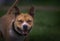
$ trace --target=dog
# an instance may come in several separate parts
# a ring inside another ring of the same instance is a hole
[[[7,12],[7,14],[6,14],[1,17],[0,18],[0,37],[3,37],[4,41],[26,41],[28,39],[25,37],[28,37],[30,31],[31,31],[34,21],[34,7],[31,7],[28,12],[29,13],[21,13],[19,9],[16,5],[16,4],[18,0],[15,1],[15,2]]]

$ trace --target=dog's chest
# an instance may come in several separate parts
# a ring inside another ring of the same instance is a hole
[[[9,31],[10,37],[10,41],[24,41],[25,37],[26,36],[17,35],[12,29]]]

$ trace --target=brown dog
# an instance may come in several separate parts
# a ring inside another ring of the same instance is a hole
[[[0,33],[3,37],[5,41],[25,41],[26,37],[29,33],[33,25],[33,21],[34,13],[34,8],[33,7],[31,8],[30,9],[28,13],[22,13],[19,11],[19,7],[18,9],[16,5],[17,1],[18,0],[16,0],[12,7],[8,10],[7,14],[6,14],[0,18]],[[1,37],[1,36],[0,35],[0,37]]]

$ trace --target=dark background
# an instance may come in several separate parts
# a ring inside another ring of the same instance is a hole
[[[27,9],[31,7],[33,5],[35,8],[35,12],[34,25],[32,30],[30,34],[30,41],[60,41],[60,1],[58,0],[19,0],[18,8],[19,7],[22,13],[23,12],[27,12],[28,10]],[[1,8],[0,11],[0,16],[4,15],[7,11],[9,7],[13,4],[14,1],[15,0],[11,1],[13,0],[6,0],[8,1],[5,0],[4,2],[2,1],[3,2],[0,1],[1,2],[0,5],[1,3],[0,8]]]

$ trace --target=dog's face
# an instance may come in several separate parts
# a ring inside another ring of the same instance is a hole
[[[14,23],[15,29],[18,33],[25,35],[27,35],[30,31],[33,25],[33,18],[34,16],[32,8],[33,9],[32,7],[29,12],[30,13],[20,13],[20,14],[16,16]]]
[[[27,34],[31,29],[33,25],[33,20],[32,16],[31,16],[28,14],[23,14],[23,13],[19,15],[16,17],[15,24],[15,26],[19,28],[17,29],[21,29],[19,30],[23,32],[20,33],[24,34]]]

